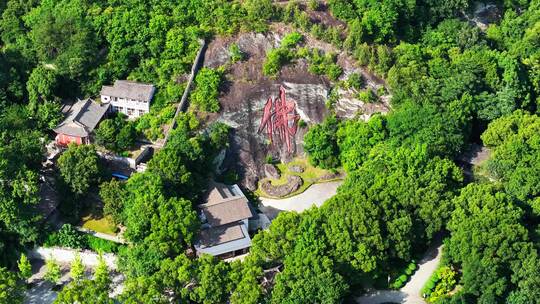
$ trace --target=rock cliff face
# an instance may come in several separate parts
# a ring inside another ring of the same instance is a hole
[[[243,33],[235,37],[220,37],[213,40],[208,46],[205,57],[204,65],[213,68],[227,65],[226,79],[219,99],[221,107],[221,112],[211,118],[223,122],[234,128],[232,143],[224,162],[223,167],[235,168],[242,178],[242,185],[251,190],[257,189],[258,178],[265,176],[264,165],[268,156],[287,162],[295,156],[303,156],[303,139],[307,129],[299,127],[292,141],[292,152],[288,152],[285,144],[275,135],[272,145],[264,132],[258,132],[263,114],[263,109],[268,98],[278,96],[280,86],[285,87],[287,99],[295,102],[297,113],[305,124],[310,125],[322,122],[329,112],[325,104],[331,88],[331,83],[324,77],[315,75],[309,72],[306,60],[298,60],[293,64],[284,66],[277,78],[269,78],[263,75],[262,69],[268,49],[279,47],[281,38],[291,29],[279,27],[266,34],[254,33]],[[354,99],[354,91],[348,94],[343,94],[344,98],[336,103],[336,110],[339,115],[346,118],[354,117],[359,110],[367,114],[382,110],[373,105],[364,106]],[[245,56],[245,60],[233,64],[229,63],[229,46],[236,43]],[[344,69],[345,76],[358,69],[350,59],[340,54],[338,62]],[[306,46],[332,51],[332,46],[306,37]]]
[[[308,124],[320,123],[329,114],[325,104],[330,87],[330,83],[322,77],[309,73],[307,63],[302,61],[292,66],[286,66],[275,80],[262,75],[262,66],[268,50],[278,46],[281,35],[273,33],[265,34],[245,33],[233,38],[218,38],[209,44],[205,59],[205,66],[214,68],[226,64],[229,59],[229,46],[235,42],[246,56],[246,60],[230,65],[226,75],[226,81],[220,99],[221,111],[214,119],[225,123],[234,128],[233,140],[223,166],[235,167],[243,179],[242,184],[249,189],[256,189],[258,178],[264,176],[264,167],[265,161],[268,156],[288,162],[295,155],[303,155],[303,139],[306,129],[300,127],[292,140],[292,150],[290,154],[287,150],[285,144],[276,135],[272,144],[265,132],[258,133],[262,117],[264,106],[269,97],[278,97],[280,85],[285,88],[287,99],[295,102],[300,119]]]

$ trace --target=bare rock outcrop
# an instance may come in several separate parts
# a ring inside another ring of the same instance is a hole
[[[278,170],[274,165],[270,164],[264,164],[263,168],[264,170],[265,176],[268,178],[275,179],[279,179],[281,176]]]
[[[305,168],[299,165],[292,165],[288,167],[291,172],[298,173],[303,173],[305,169],[303,169]]]
[[[283,197],[288,195],[299,189],[303,182],[299,176],[292,175],[287,177],[287,183],[282,185],[275,186],[271,184],[271,183],[268,179],[261,183],[261,189],[268,195],[274,197]]]

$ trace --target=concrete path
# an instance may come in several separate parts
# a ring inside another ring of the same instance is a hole
[[[421,295],[421,290],[431,275],[436,269],[440,261],[442,252],[442,245],[439,243],[429,248],[424,257],[419,262],[419,268],[413,275],[408,283],[398,291],[392,290],[374,290],[367,293],[366,295],[356,298],[356,302],[359,304],[380,304],[389,302],[392,303],[420,304],[425,304],[425,302]]]
[[[312,185],[301,194],[285,199],[273,199],[260,197],[261,204],[260,208],[271,220],[275,218],[279,212],[286,211],[294,211],[301,212],[313,206],[320,206],[328,199],[335,195],[339,186],[344,182],[342,181],[334,181],[332,182],[320,183]]]
[[[74,259],[77,252],[80,256],[83,265],[87,267],[93,267],[98,265],[98,261],[99,254],[92,251],[86,250],[77,250],[66,248],[53,247],[49,248],[39,247],[28,251],[28,257],[32,259],[37,259],[46,260],[52,257],[59,263],[71,263]],[[109,269],[114,270],[117,268],[117,258],[114,254],[110,253],[104,253],[102,256]]]
[[[112,235],[99,232],[78,226],[74,228],[81,232],[92,235],[96,237],[110,241],[121,244],[127,244],[127,242],[119,235]]]
[[[54,284],[43,279],[46,272],[46,267],[44,261],[42,260],[31,259],[32,268],[33,274],[28,281],[32,284],[30,286],[25,293],[24,304],[52,304],[57,297],[59,290],[71,281],[70,272],[70,267],[69,263],[59,263],[61,270],[61,277],[58,288],[53,291]],[[113,298],[119,295],[123,290],[125,278],[123,274],[116,272],[110,272],[111,283],[109,296]],[[86,267],[85,272],[85,277],[89,279],[93,278],[93,272],[92,267]]]

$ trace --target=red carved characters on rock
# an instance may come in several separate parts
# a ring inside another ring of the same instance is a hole
[[[263,110],[263,114],[259,128],[259,133],[266,128],[266,133],[272,145],[273,143],[273,134],[276,134],[282,142],[286,143],[288,152],[292,153],[292,140],[297,131],[297,127],[300,117],[296,111],[296,102],[286,100],[286,95],[284,87],[280,85],[280,91],[279,98],[272,99],[272,97],[269,98],[266,103]]]

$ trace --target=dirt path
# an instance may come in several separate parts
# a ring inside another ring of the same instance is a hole
[[[421,296],[421,289],[435,270],[441,259],[442,246],[439,242],[428,250],[425,255],[419,263],[419,268],[413,275],[408,283],[398,291],[392,290],[374,290],[363,296],[356,298],[356,302],[359,304],[380,304],[388,302],[393,303],[420,304],[424,304],[426,303]]]
[[[284,199],[270,199],[261,197],[261,209],[271,220],[276,217],[279,212],[286,211],[294,211],[301,212],[313,206],[320,206],[328,199],[335,195],[339,186],[344,182],[342,181],[336,181],[332,182],[320,183],[311,186],[302,193],[292,197]]]

